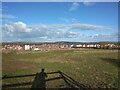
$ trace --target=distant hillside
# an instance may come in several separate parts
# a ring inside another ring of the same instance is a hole
[[[109,41],[103,42],[71,42],[62,41],[58,42],[2,42],[2,45],[9,44],[10,45],[14,45],[12,44],[16,45],[20,45],[31,44],[65,44],[69,45],[74,44],[74,45],[81,44],[99,44],[103,45],[108,44],[120,44],[120,41],[119,43],[117,42],[107,42]]]

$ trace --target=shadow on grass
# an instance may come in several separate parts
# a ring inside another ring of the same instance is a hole
[[[102,60],[111,64],[112,64],[117,67],[120,67],[119,62],[120,64],[120,61],[118,59],[106,58],[99,58]]]
[[[35,76],[34,80],[32,81],[34,82],[24,82],[12,84],[2,85],[3,90],[4,89],[12,87],[11,88],[22,86],[31,85],[32,85],[31,89],[44,88],[45,90],[46,86],[46,84],[45,86],[46,82],[62,79],[63,81],[64,79],[65,84],[66,82],[67,88],[72,88],[76,89],[74,88],[78,89],[79,88],[81,90],[85,90],[89,87],[84,86],[86,85],[81,84],[73,79],[73,78],[66,74],[60,71],[54,72],[44,73],[46,72],[42,71],[40,73],[28,75],[13,76],[5,76],[2,78],[3,80],[13,78],[17,78],[28,77]],[[59,76],[52,78],[44,79],[50,74],[59,74]]]

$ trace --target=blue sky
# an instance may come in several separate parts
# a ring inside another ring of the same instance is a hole
[[[40,42],[45,42],[66,41],[85,42],[104,41],[117,41],[118,37],[117,38],[118,30],[118,3],[116,2],[98,2],[94,3],[84,2],[34,2],[15,2],[10,2],[8,3],[6,2],[2,3],[2,16],[1,14],[2,20],[2,41],[8,42],[17,41]]]

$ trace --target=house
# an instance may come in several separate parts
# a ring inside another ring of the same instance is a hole
[[[75,46],[77,47],[82,47],[82,44],[78,44],[78,45]]]
[[[84,43],[83,45],[84,49],[86,46]]]
[[[37,48],[35,48],[32,50],[38,51],[40,49],[36,47]]]
[[[25,50],[30,50],[30,45],[25,45]]]

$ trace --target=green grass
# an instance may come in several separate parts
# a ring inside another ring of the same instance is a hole
[[[116,50],[101,50],[90,49],[86,50],[75,50],[57,51],[42,52],[26,53],[14,53],[16,52],[8,53],[4,53],[2,54],[3,72],[3,76],[5,75],[9,76],[18,75],[32,74],[35,73],[40,72],[41,68],[44,68],[46,72],[58,71],[59,70],[67,74],[80,83],[81,83],[87,86],[91,86],[93,88],[101,87],[102,88],[106,87],[106,86],[110,88],[118,88],[118,68],[119,68],[117,64],[118,64],[118,51]],[[3,80],[3,84],[8,84],[20,82],[26,82],[34,80],[34,77],[29,77],[27,78],[23,78]],[[64,83],[62,80],[58,80],[54,81],[51,81],[47,83],[47,87],[49,88],[50,87],[58,88],[60,85]],[[53,77],[56,75],[52,75],[48,77]],[[25,87],[29,87],[31,86],[27,86]]]

